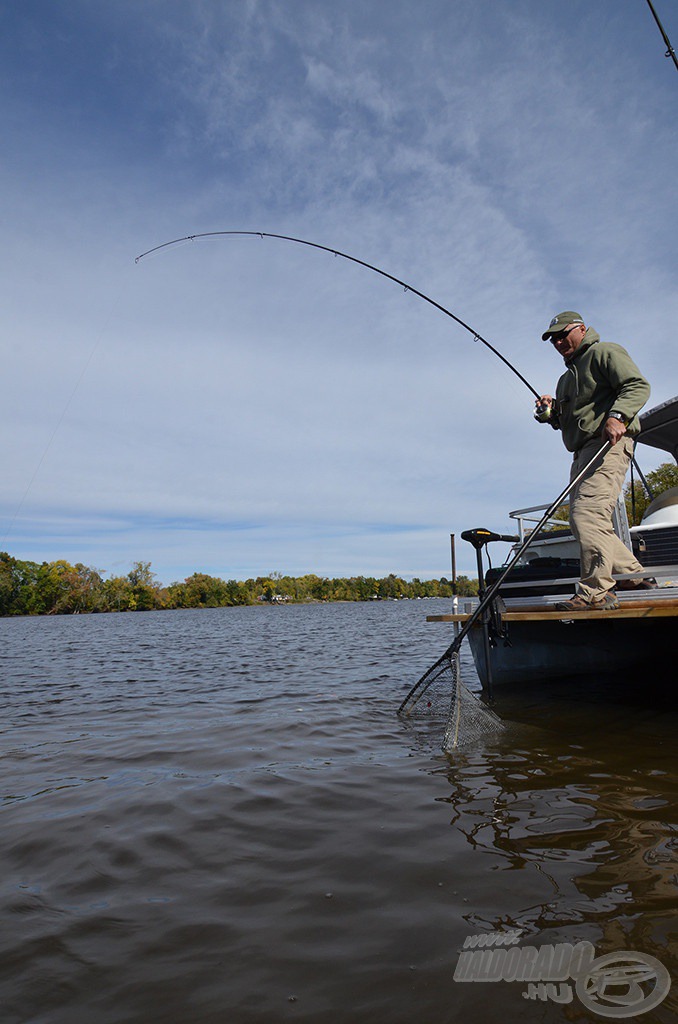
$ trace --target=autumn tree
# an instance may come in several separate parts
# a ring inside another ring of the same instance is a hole
[[[133,610],[141,611],[162,608],[165,603],[165,595],[155,575],[152,571],[150,562],[136,561],[127,576],[132,588],[133,602]]]

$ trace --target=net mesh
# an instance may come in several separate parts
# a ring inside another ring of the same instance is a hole
[[[442,748],[445,753],[449,753],[463,746],[476,743],[482,739],[496,737],[504,728],[502,721],[486,704],[462,682],[458,648],[446,652],[425,674],[410,692],[401,706],[400,713],[411,719],[437,720],[444,724]]]

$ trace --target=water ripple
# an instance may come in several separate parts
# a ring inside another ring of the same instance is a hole
[[[653,954],[672,970],[678,858],[676,715],[663,710],[533,694],[499,700],[497,709],[511,724],[499,741],[449,759],[440,754],[438,728],[413,730],[393,713],[412,683],[449,641],[424,621],[429,601],[377,604],[235,609],[0,621],[2,811],[0,901],[3,1024],[148,1024],[303,1021],[333,1024],[409,1024],[413,1021],[569,1019],[567,1006],[526,1007],[518,985],[453,985],[460,945],[470,933],[514,925],[535,943],[590,939],[600,953],[631,948]],[[669,1021],[677,1010],[671,996],[655,1010],[651,1021]],[[467,653],[463,668],[470,685],[477,684]]]

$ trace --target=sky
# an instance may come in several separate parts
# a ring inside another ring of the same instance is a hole
[[[358,265],[312,248],[270,238],[221,236],[167,247],[136,262],[137,256],[172,239],[222,230],[258,231],[304,238],[377,266],[444,305],[502,353],[539,393],[553,391],[562,363],[541,335],[555,312],[574,309],[607,340],[624,344],[653,387],[649,407],[676,395],[675,325],[678,318],[676,206],[678,76],[645,0],[174,0],[25,0],[0,5],[0,149],[2,336],[0,547],[19,559],[81,562],[113,577],[146,560],[165,585],[199,571],[233,580],[268,574],[450,576],[450,533],[456,534],[457,571],[475,575],[475,553],[458,535],[473,526],[514,533],[509,511],[551,502],[567,483],[570,460],[557,433],[533,421],[533,396],[523,382],[473,336],[411,292]],[[655,7],[674,46],[678,40],[676,3],[656,0]],[[644,473],[666,460],[655,449],[638,453]],[[501,563],[509,548],[496,544],[492,561]]]

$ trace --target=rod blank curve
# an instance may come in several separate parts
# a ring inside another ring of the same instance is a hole
[[[229,230],[200,233],[186,236],[163,243],[148,250],[136,257],[135,263],[155,252],[182,242],[217,236],[248,236],[279,239],[299,244],[330,253],[368,269],[397,284],[416,295],[449,317],[472,335],[474,340],[480,342],[496,355],[523,383],[537,399],[541,396],[524,376],[488,341],[464,321],[438,302],[413,286],[383,270],[358,258],[334,248],[296,237],[266,232],[255,231]]]

